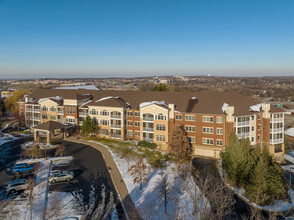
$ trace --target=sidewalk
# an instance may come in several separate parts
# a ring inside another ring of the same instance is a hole
[[[142,219],[135,206],[130,196],[126,186],[116,165],[109,151],[100,145],[95,143],[80,139],[78,140],[72,137],[71,137],[63,139],[66,141],[69,141],[87,145],[92,147],[96,149],[102,153],[106,166],[107,166],[111,176],[114,185],[120,197],[122,203],[127,215],[129,220],[138,219]]]

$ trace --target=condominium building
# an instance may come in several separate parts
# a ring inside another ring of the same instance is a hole
[[[49,120],[81,126],[86,116],[90,116],[95,123],[101,127],[101,136],[122,140],[144,140],[153,142],[163,149],[167,149],[169,138],[169,133],[176,123],[184,128],[193,147],[195,155],[217,157],[228,143],[230,132],[235,132],[239,138],[249,138],[251,145],[264,144],[270,145],[273,153],[283,152],[284,132],[284,115],[283,110],[267,103],[259,103],[249,97],[233,92],[167,92],[145,91],[122,91],[96,90],[46,89],[40,89],[18,101],[20,114],[25,115],[27,125],[35,126]]]

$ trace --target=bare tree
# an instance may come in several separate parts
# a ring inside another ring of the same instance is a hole
[[[143,160],[143,157],[140,157],[137,162],[137,163],[133,165],[129,168],[128,172],[131,172],[131,175],[134,177],[133,182],[135,183],[139,183],[140,185],[140,191],[142,188],[142,183],[148,181],[147,179],[151,171],[150,167],[146,165]]]
[[[55,156],[59,156],[63,157],[63,155],[65,151],[66,148],[64,144],[60,144],[60,146],[59,144],[55,152]]]
[[[225,185],[222,181],[215,181],[211,175],[208,175],[204,178],[195,178],[191,177],[186,185],[186,189],[193,204],[193,215],[197,215],[201,219],[205,220],[209,219],[222,219],[226,217],[230,213],[235,202],[233,198],[233,194]]]
[[[25,157],[34,158],[40,157],[42,154],[42,150],[37,146],[36,146],[32,148],[26,148],[21,151],[21,155]]]
[[[171,184],[169,180],[168,181],[168,176],[169,175],[165,174],[163,175],[162,175],[158,182],[159,188],[159,194],[160,198],[163,198],[164,202],[165,213],[167,214],[167,208],[168,200],[170,199],[172,190]]]

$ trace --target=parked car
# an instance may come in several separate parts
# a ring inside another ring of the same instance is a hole
[[[27,164],[29,163],[18,163],[14,165],[13,172],[17,175],[21,173],[33,172],[35,169],[35,163]]]
[[[54,172],[49,178],[49,182],[52,183],[63,181],[69,181],[74,178],[74,175],[72,171],[62,171],[58,172]]]
[[[25,179],[20,179],[12,181],[11,181],[6,184],[6,190],[11,193],[13,193],[17,191],[20,191],[28,189],[29,185],[28,181]]]

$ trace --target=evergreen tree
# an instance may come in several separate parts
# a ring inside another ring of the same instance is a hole
[[[186,131],[184,131],[182,127],[178,125],[175,125],[169,136],[168,149],[168,150],[170,153],[174,153],[176,155],[180,158],[186,157],[191,155],[192,151],[192,147],[188,140],[187,134]]]
[[[81,135],[85,136],[92,135],[94,132],[94,134],[98,134],[100,130],[100,127],[97,125],[95,123],[91,118],[90,116],[87,116],[84,121],[81,127]]]

